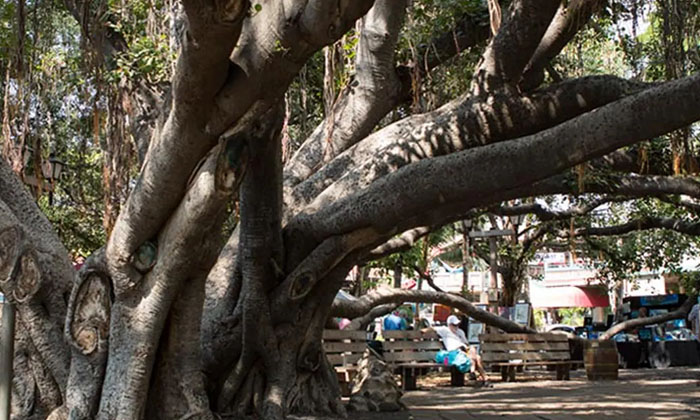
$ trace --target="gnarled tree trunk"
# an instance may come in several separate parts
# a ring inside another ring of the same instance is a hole
[[[77,278],[57,237],[5,163],[0,161],[0,289],[17,306],[22,327],[15,366],[32,374],[17,377],[14,394],[22,396],[15,412],[31,416],[52,411],[52,419],[216,418],[217,413],[280,420],[291,414],[344,414],[338,384],[321,347],[322,332],[331,314],[358,318],[380,305],[409,301],[440,302],[458,307],[474,318],[508,331],[529,332],[526,328],[480,310],[457,296],[436,292],[380,291],[366,295],[353,305],[334,304],[334,299],[351,267],[411,243],[426,227],[461,219],[467,212],[508,199],[572,190],[556,176],[579,163],[700,120],[700,74],[656,86],[604,76],[569,80],[539,88],[542,63],[557,53],[582,25],[566,26],[563,21],[580,18],[593,10],[573,1],[570,15],[559,0],[514,0],[497,34],[485,49],[469,92],[429,114],[412,115],[373,132],[378,121],[405,98],[405,82],[396,71],[393,55],[406,2],[394,0],[290,0],[260,3],[260,9],[243,0],[183,0],[186,27],[172,84],[172,103],[166,120],[151,142],[138,179],[104,248],[92,256]],[[357,90],[341,100],[283,171],[280,153],[281,99],[296,74],[314,53],[337,40],[367,13],[358,49]],[[219,236],[226,211],[238,198],[241,221],[222,249]],[[674,193],[698,188],[674,181]],[[327,140],[334,152],[318,149]],[[628,190],[632,180],[617,187]]]

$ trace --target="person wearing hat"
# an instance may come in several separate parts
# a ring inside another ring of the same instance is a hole
[[[469,346],[468,341],[463,330],[459,327],[460,321],[458,317],[454,315],[450,315],[447,319],[447,326],[437,326],[432,328],[439,336],[445,348],[448,352],[455,351],[459,351],[465,353],[468,358],[471,359],[471,364],[472,374],[475,369],[484,385],[490,386],[486,374],[481,358],[476,352],[475,348]]]

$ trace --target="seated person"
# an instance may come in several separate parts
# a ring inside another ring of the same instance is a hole
[[[399,311],[394,311],[393,313],[385,317],[383,321],[383,331],[400,330],[407,330],[407,323],[405,319],[401,315]]]
[[[450,315],[447,320],[447,326],[438,326],[432,328],[440,337],[444,346],[447,351],[451,351],[456,350],[465,353],[471,361],[471,372],[477,371],[484,385],[490,385],[485,372],[481,358],[476,352],[475,348],[469,346],[467,339],[463,330],[459,328],[460,321],[456,315]]]

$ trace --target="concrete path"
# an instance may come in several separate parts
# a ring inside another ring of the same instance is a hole
[[[622,370],[618,381],[591,382],[586,380],[585,373],[580,370],[572,372],[572,381],[550,381],[555,372],[527,372],[524,377],[519,375],[519,381],[512,383],[494,382],[494,388],[452,388],[443,384],[449,384],[449,378],[429,378],[422,383],[422,389],[407,393],[402,399],[409,408],[409,412],[365,414],[350,413],[349,420],[425,420],[520,419],[524,420],[643,419],[700,419],[700,388],[697,384],[700,377],[700,368],[670,368],[657,369]]]

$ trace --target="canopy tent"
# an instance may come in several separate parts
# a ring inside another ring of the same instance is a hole
[[[537,287],[531,288],[530,292],[532,305],[535,308],[556,308],[579,307],[591,308],[592,307],[604,307],[609,306],[609,297],[605,290],[599,287],[588,287],[567,286],[563,287]]]

